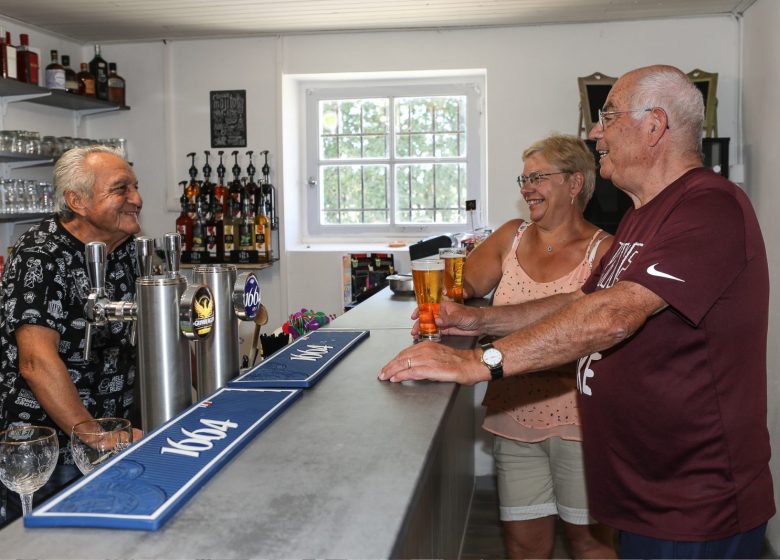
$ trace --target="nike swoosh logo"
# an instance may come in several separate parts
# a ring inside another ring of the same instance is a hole
[[[686,282],[682,279],[661,271],[657,270],[656,268],[659,263],[655,263],[646,269],[647,273],[653,276],[670,279],[681,282]]]

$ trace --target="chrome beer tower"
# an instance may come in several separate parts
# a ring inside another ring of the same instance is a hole
[[[196,346],[197,393],[199,400],[213,393],[239,374],[239,359],[240,355],[238,321],[252,321],[258,313],[261,301],[259,285],[255,274],[247,271],[237,276],[237,267],[231,264],[197,265],[193,270],[193,281],[209,286],[213,294],[215,306],[215,323],[213,335]]]
[[[163,275],[152,275],[154,240],[147,237],[138,237],[135,242],[140,276],[136,281],[136,302],[110,302],[105,289],[106,247],[101,241],[87,244],[87,259],[91,288],[85,308],[87,322],[85,360],[89,360],[94,330],[111,321],[134,321],[133,339],[137,347],[137,370],[140,383],[140,405],[143,431],[150,431],[171,418],[192,403],[192,370],[190,342],[209,338],[214,325],[214,300],[210,289],[203,285],[188,285],[186,278],[179,273],[181,242],[179,234],[171,233],[164,236],[164,249],[166,270]]]

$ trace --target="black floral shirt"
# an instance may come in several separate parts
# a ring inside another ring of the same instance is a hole
[[[16,330],[20,325],[37,325],[56,330],[60,335],[59,354],[67,369],[84,406],[95,417],[128,417],[132,406],[136,349],[130,344],[131,322],[111,322],[94,332],[90,360],[84,363],[86,324],[84,306],[90,291],[84,244],[66,231],[55,217],[48,217],[22,235],[14,247],[12,257],[5,272],[3,294],[4,303],[0,326],[0,428],[19,423],[56,426],[43,409],[19,372]],[[110,301],[134,301],[136,268],[134,240],[130,238],[106,257],[106,289]],[[67,447],[68,436],[59,430],[61,462],[72,463]]]

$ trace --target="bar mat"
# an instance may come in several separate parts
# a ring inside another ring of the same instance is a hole
[[[311,387],[331,368],[360,342],[371,334],[369,330],[334,330],[326,329],[311,332],[297,339],[292,343],[277,352],[246,373],[229,382],[228,387],[306,388]]]
[[[24,527],[92,527],[156,531],[185,504],[220,468],[297,399],[303,393],[299,390],[287,390],[222,388],[151,433],[103,466],[85,476],[34,510],[32,514],[24,518]]]

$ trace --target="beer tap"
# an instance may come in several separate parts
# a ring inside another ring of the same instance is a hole
[[[106,244],[102,242],[89,242],[86,247],[87,270],[91,288],[84,309],[86,320],[86,326],[83,362],[88,362],[92,347],[93,335],[97,329],[103,327],[110,321],[136,321],[136,307],[134,302],[121,301],[113,302],[109,300],[105,286],[106,264]],[[131,342],[134,342],[134,337],[131,331]]]

